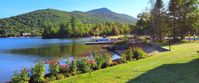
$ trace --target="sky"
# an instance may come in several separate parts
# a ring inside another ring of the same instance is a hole
[[[105,7],[113,11],[118,13],[125,14],[135,17],[140,13],[146,11],[147,6],[148,8],[150,7],[149,0],[2,0],[0,3],[0,18],[5,18],[18,15],[36,10],[49,8],[61,10],[68,11],[81,11],[85,12],[94,9],[103,8]]]

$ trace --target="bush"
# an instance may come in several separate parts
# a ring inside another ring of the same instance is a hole
[[[77,74],[78,73],[77,60],[76,59],[72,61],[70,67],[69,66],[70,70],[70,74],[73,75]]]
[[[65,64],[67,65],[61,65],[60,68],[60,72],[62,73],[67,77],[68,77],[72,74],[70,74],[70,69],[69,65]]]
[[[140,48],[136,48],[135,47],[134,52],[133,58],[137,60],[141,59],[142,58],[146,55],[144,51]]]
[[[132,48],[129,49],[123,53],[126,55],[126,60],[131,61],[133,60],[133,56],[134,56]]]
[[[28,72],[26,68],[22,69],[20,74],[19,75],[16,71],[12,77],[11,82],[12,83],[29,83],[27,82],[31,79],[30,78],[28,74]]]
[[[121,63],[126,63],[127,62],[126,58],[126,54],[124,53],[122,53],[120,60]]]
[[[56,76],[60,71],[60,67],[58,63],[52,63],[54,64],[49,64],[49,69],[50,75],[52,75]]]
[[[31,70],[31,78],[30,82],[33,83],[40,83],[44,81],[45,71],[44,64],[41,62],[37,63]]]
[[[110,53],[105,53],[104,56],[106,59],[105,63],[107,67],[108,66],[111,66],[112,64],[112,57]]]
[[[104,57],[104,56],[97,53],[96,54],[95,52],[94,57],[96,64],[96,69],[101,69],[103,65],[104,65],[106,61],[106,57]]]
[[[84,58],[85,59],[80,59],[78,62],[78,70],[82,73],[86,73],[87,72],[92,71],[91,65],[88,61],[88,60]]]

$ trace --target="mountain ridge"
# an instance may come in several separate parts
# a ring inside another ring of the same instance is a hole
[[[95,9],[90,11],[85,12],[77,11],[69,12],[61,10],[53,9],[48,8],[48,9],[37,10],[30,12],[7,18],[0,19],[0,37],[3,36],[3,37],[12,36],[18,36],[22,33],[27,32],[33,33],[36,35],[40,36],[43,32],[45,27],[51,26],[52,27],[60,27],[60,25],[65,24],[65,25],[69,23],[74,16],[80,23],[85,24],[91,24],[96,25],[94,24],[104,23],[109,22],[107,23],[116,22],[124,24],[134,24],[136,23],[136,19],[127,15],[115,13],[110,10],[106,8]]]
[[[100,8],[91,10],[85,12],[81,11],[73,11],[69,12],[64,10],[52,9],[53,8],[42,9],[36,10],[29,12],[21,14],[14,16],[4,18],[0,18],[0,20],[5,19],[11,18],[24,15],[31,13],[37,12],[40,11],[48,11],[49,10],[59,12],[72,13],[70,14],[83,13],[92,15],[96,16],[94,15],[98,13],[99,15],[101,11],[101,15],[103,13],[109,14],[108,13],[116,14],[128,17],[129,19],[133,19],[128,22],[123,21],[125,22],[123,23],[136,23],[137,18],[136,20],[136,18],[126,14],[123,14],[114,12],[107,8],[103,7],[104,8]],[[126,17],[125,19],[127,19]],[[92,14],[93,13],[95,14]]]

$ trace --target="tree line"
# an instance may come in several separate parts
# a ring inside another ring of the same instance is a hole
[[[145,12],[141,13],[138,15],[138,19],[139,19],[136,25],[137,25],[136,29],[134,31],[135,34],[142,35],[149,35],[154,40],[158,40],[161,42],[166,37],[170,37],[175,40],[180,40],[184,39],[187,35],[191,35],[198,34],[197,32],[199,31],[198,29],[199,25],[199,11],[198,6],[199,1],[197,0],[170,0],[166,6],[165,5],[163,2],[163,0],[150,0],[151,2],[151,7],[150,11]]]
[[[70,20],[70,22],[61,24],[60,26],[56,26],[50,25],[45,27],[44,30],[43,34],[42,35],[43,38],[65,38],[82,37],[95,36],[110,35],[114,35],[127,34],[131,32],[131,26],[133,26],[129,24],[125,24],[116,22],[109,22],[93,23],[92,24],[86,23],[81,23],[81,22],[78,18],[74,17],[73,16]]]

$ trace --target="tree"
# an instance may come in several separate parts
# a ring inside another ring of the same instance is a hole
[[[138,20],[136,24],[137,27],[134,29],[134,33],[135,33],[141,36],[142,35],[154,35],[150,32],[152,32],[151,23],[151,14],[147,12],[143,12],[143,13],[138,14],[137,19],[138,17]]]
[[[68,37],[67,36],[66,32],[67,33],[66,25],[62,24],[60,26],[59,33],[59,37],[64,38]]]
[[[120,35],[120,31],[118,30],[117,26],[113,25],[113,29],[112,27],[113,31],[113,35]]]
[[[169,17],[172,22],[172,28],[173,38],[176,39],[179,37],[181,37],[182,40],[186,35],[186,33],[191,32],[194,27],[195,22],[197,22],[194,16],[197,16],[198,14],[198,0],[170,0],[169,7]]]
[[[159,41],[162,42],[162,34],[163,30],[162,27],[163,29],[162,23],[163,25],[163,17],[162,19],[163,15],[162,17],[163,9],[164,5],[163,7],[163,1],[161,0],[156,0],[155,3],[153,3],[153,7],[151,11],[152,19],[153,33],[153,40],[155,40],[155,37],[158,36]],[[155,1],[151,1],[153,2]]]

